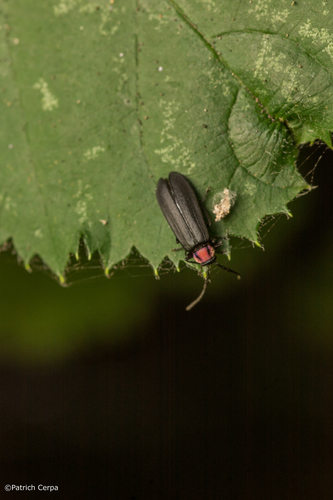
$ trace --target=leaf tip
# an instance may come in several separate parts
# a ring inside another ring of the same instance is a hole
[[[61,285],[64,285],[65,283],[65,279],[63,275],[62,274],[58,274],[58,278]]]
[[[159,273],[158,272],[158,268],[153,267],[155,268],[153,268],[154,272],[154,275],[156,279],[160,279]]]
[[[207,280],[209,275],[209,270],[207,269],[203,269],[202,276],[205,280]]]
[[[26,272],[27,271],[30,273],[32,273],[32,270],[29,264],[27,262],[25,265]]]
[[[305,195],[307,192],[311,192],[313,190],[318,188],[318,186],[314,185],[312,185],[308,184],[307,186],[306,184],[305,191]]]

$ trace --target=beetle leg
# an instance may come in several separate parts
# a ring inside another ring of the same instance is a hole
[[[237,272],[229,268],[215,262],[216,265],[224,270],[228,272],[231,272],[235,274],[239,277],[240,280],[241,276],[238,272]]]
[[[223,255],[227,253],[227,251],[224,251],[220,249],[221,250],[216,250],[216,246],[215,248],[215,252],[216,254],[220,254]]]
[[[221,238],[218,242],[216,239],[212,239],[213,244],[214,248],[216,248],[222,245],[225,240],[229,240],[230,239],[226,236],[222,237]]]
[[[212,188],[208,187],[207,186],[206,191],[202,199],[202,203],[204,202],[208,193],[211,189]]]

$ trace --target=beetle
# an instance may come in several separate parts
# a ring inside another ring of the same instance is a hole
[[[168,179],[160,178],[157,184],[156,193],[156,197],[163,214],[176,237],[177,242],[181,244],[186,253],[185,261],[192,262],[205,266],[209,266],[214,263],[218,266],[226,271],[234,273],[241,277],[237,272],[219,264],[216,262],[216,253],[223,253],[216,250],[218,247],[222,246],[224,238],[218,241],[210,237],[207,225],[194,190],[189,181],[181,174],[177,172],[171,172]],[[185,309],[189,310],[201,300],[206,290],[208,283],[209,272],[208,270],[203,289],[199,297]]]

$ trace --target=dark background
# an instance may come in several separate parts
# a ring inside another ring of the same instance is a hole
[[[69,277],[74,286],[62,289],[37,262],[33,274],[27,273],[10,247],[0,255],[0,371],[0,419],[1,498],[21,498],[51,494],[36,492],[4,492],[4,484],[58,485],[57,498],[104,498],[136,500],[220,498],[230,500],[331,499],[333,495],[333,362],[333,319],[332,211],[333,207],[332,151],[315,146],[301,150],[300,164],[303,175],[309,173],[322,153],[312,181],[318,188],[289,204],[294,218],[279,217],[261,229],[265,252],[241,241],[234,241],[231,263],[222,257],[220,262],[240,272],[243,280],[219,270],[213,271],[211,283],[203,300],[189,313],[184,308],[201,292],[202,280],[191,270],[165,274],[158,282],[144,263],[128,264],[111,279],[96,279],[101,272],[97,269],[81,277],[72,270]]]

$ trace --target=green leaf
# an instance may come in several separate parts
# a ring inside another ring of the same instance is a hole
[[[226,187],[236,194],[235,203],[226,217],[212,226],[212,234],[244,237],[258,243],[257,231],[261,219],[269,214],[288,213],[287,203],[308,186],[294,167],[300,143],[321,139],[331,146],[330,132],[332,128],[333,22],[328,3],[316,0],[310,4],[302,2],[259,0],[237,3],[230,0],[183,0],[179,2],[158,0],[116,0],[112,2],[92,0],[1,0],[0,63],[2,107],[0,131],[1,160],[0,177],[0,241],[12,238],[18,252],[26,264],[37,253],[59,277],[63,273],[70,253],[76,253],[81,234],[91,254],[98,249],[106,269],[129,254],[133,245],[156,269],[167,254],[177,266],[181,255],[172,253],[174,238],[155,201],[156,181],[174,169],[187,176],[201,195],[211,186],[206,206],[211,215],[214,206]]]

